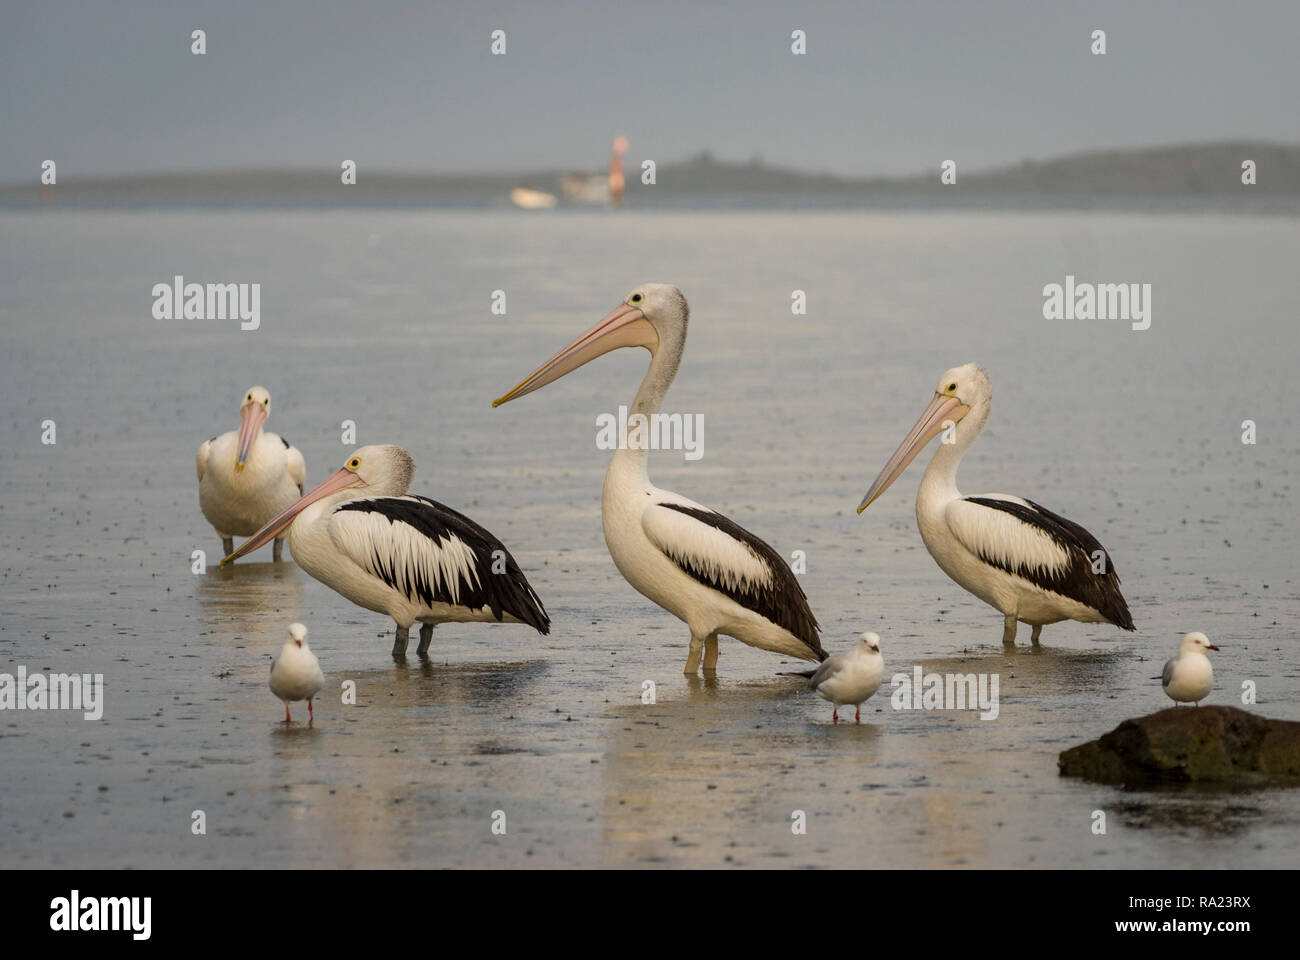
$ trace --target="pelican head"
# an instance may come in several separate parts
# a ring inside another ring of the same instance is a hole
[[[308,631],[305,625],[299,622],[295,622],[290,625],[288,629],[289,642],[291,642],[300,648],[305,647]]]
[[[644,347],[655,357],[663,349],[679,357],[684,344],[689,315],[687,302],[679,289],[669,284],[643,283],[632,290],[619,306],[593,327],[554,355],[513,389],[492,402],[494,407],[539,389],[599,356],[619,347]]]
[[[1203,654],[1208,650],[1219,651],[1218,647],[1212,644],[1204,633],[1198,632],[1190,632],[1183,637],[1179,650],[1180,655],[1193,652]]]
[[[264,387],[254,386],[247,391],[241,406],[241,420],[235,466],[236,474],[243,471],[252,448],[261,433],[262,426],[269,417],[270,395]]]
[[[358,449],[349,457],[343,466],[319,485],[269,521],[234,552],[221,561],[222,566],[256,549],[273,539],[310,505],[328,497],[337,497],[339,502],[364,496],[401,496],[408,490],[414,471],[414,463],[408,452],[397,445],[370,445]]]
[[[880,636],[873,632],[865,632],[860,636],[859,643],[865,652],[880,654]]]
[[[959,422],[974,410],[984,413],[991,404],[991,386],[988,376],[978,364],[972,362],[946,371],[939,380],[931,402],[876,478],[857,509],[859,515],[895,481],[929,441],[949,427]]]

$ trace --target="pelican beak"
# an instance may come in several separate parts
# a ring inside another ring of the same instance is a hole
[[[271,540],[292,522],[296,516],[313,503],[325,497],[351,487],[364,486],[365,482],[355,473],[345,468],[341,468],[311,491],[269,521],[235,551],[220,561],[220,566],[224,566],[232,561],[253,551]]]
[[[933,437],[943,431],[948,423],[955,424],[968,414],[970,409],[957,398],[936,392],[932,401],[876,478],[857,509],[859,515],[892,484]]]
[[[268,415],[266,408],[260,403],[254,401],[244,404],[241,410],[241,427],[239,433],[237,453],[234,472],[239,473],[243,470],[260,430]]]
[[[645,347],[653,353],[659,346],[658,336],[653,326],[645,317],[641,310],[628,304],[622,304],[597,324],[557,353],[510,391],[492,402],[494,408],[511,400],[537,390],[601,355],[620,347]]]

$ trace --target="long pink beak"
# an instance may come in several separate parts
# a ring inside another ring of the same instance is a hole
[[[266,408],[260,403],[253,401],[245,404],[241,410],[241,426],[239,434],[235,469],[237,473],[242,472],[262,426],[268,416]]]
[[[219,561],[221,567],[253,551],[276,537],[284,528],[288,527],[295,517],[314,502],[345,489],[358,486],[365,486],[365,482],[355,473],[345,468],[341,468],[328,478],[293,504],[271,519],[248,540],[228,556]]]
[[[873,483],[857,509],[859,515],[895,481],[932,438],[942,432],[946,422],[956,423],[968,413],[970,408],[961,403],[956,397],[948,396],[936,392],[933,399],[907,436],[893,454]]]
[[[589,330],[554,355],[513,389],[491,403],[494,408],[511,400],[537,390],[601,355],[617,348],[628,346],[642,346],[653,351],[658,348],[658,335],[641,310],[628,304],[622,304]]]

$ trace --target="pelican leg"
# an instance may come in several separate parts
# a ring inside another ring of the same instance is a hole
[[[233,537],[224,537],[222,540],[223,552],[223,556],[228,556],[234,552],[234,546]]]
[[[718,638],[716,633],[715,633],[704,639],[704,648],[703,671],[706,676],[712,676],[716,675],[716,668],[718,657]]]
[[[409,627],[405,626],[397,625],[392,653],[394,659],[400,660],[405,658],[409,639]]]
[[[684,670],[685,676],[696,676],[698,672],[703,649],[703,640],[692,634],[690,641],[688,658]]]
[[[421,658],[425,658],[431,641],[434,624],[430,623],[425,623],[421,625],[419,633],[419,643],[417,649],[417,653]]]
[[[1003,645],[1014,646],[1017,630],[1017,616],[1013,613],[1005,615],[1004,625]]]
[[[1038,624],[1033,627],[1031,638],[1031,641],[1034,646],[1038,646],[1040,641],[1039,640],[1043,624]]]
[[[276,538],[273,543],[273,561],[280,562],[282,558],[283,538]]]

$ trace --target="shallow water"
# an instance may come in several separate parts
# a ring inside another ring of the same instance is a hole
[[[1257,684],[1260,713],[1300,721],[1295,475],[1300,449],[1287,404],[1297,349],[1292,276],[1300,255],[1300,220],[1281,218],[1070,213],[570,213],[566,212],[0,213],[2,336],[0,670],[103,672],[108,693],[102,721],[66,713],[0,712],[0,866],[640,866],[1293,866],[1300,848],[1300,794],[1277,790],[1132,792],[1059,778],[1058,752],[1167,704],[1152,677],[1187,629],[1204,629],[1219,646],[1212,703],[1237,704],[1243,680]],[[887,670],[999,673],[1000,715],[893,710],[883,687],[858,724],[830,725],[830,707],[778,672],[799,666],[724,638],[717,682],[685,679],[686,629],[619,578],[602,543],[598,498],[609,454],[595,447],[595,417],[629,401],[646,363],[642,351],[620,351],[495,412],[488,404],[646,279],[681,285],[694,311],[685,361],[665,410],[705,415],[704,458],[652,455],[655,482],[731,514],[786,554],[806,552],[805,588],[833,652],[866,628],[880,632]],[[554,619],[545,639],[520,626],[445,625],[436,629],[431,663],[392,664],[391,626],[263,551],[227,572],[215,569],[221,546],[199,513],[192,455],[204,438],[237,427],[239,398],[255,382],[272,392],[271,428],[302,448],[313,485],[346,459],[339,424],[354,419],[359,443],[400,442],[417,460],[416,490],[469,513],[509,544]],[[975,359],[988,369],[996,393],[991,424],[962,465],[962,489],[1024,494],[1088,526],[1112,553],[1139,631],[1070,623],[1045,628],[1043,650],[1002,651],[1000,616],[947,580],[922,547],[911,511],[921,462],[860,518],[853,509],[948,367]],[[234,321],[154,321],[150,288],[178,274],[196,282],[261,282],[262,328],[242,333]],[[285,725],[264,680],[288,622],[305,621],[329,681],[312,726]],[[1043,285],[1078,279],[1153,284],[1153,323],[1042,320]],[[790,315],[793,289],[807,291],[808,316]],[[339,703],[341,681],[356,681],[357,706]],[[214,566],[202,577],[189,572],[195,548]],[[1257,421],[1258,444],[1241,444],[1242,420]],[[507,291],[507,316],[489,312],[495,289]],[[57,444],[41,444],[43,420],[57,421]],[[642,681],[656,681],[657,703],[641,704]],[[1107,834],[1093,835],[1093,810],[1107,812]],[[191,834],[193,811],[206,813],[207,835]],[[793,811],[806,812],[807,834],[791,833]],[[494,811],[505,812],[506,836],[492,833]]]

